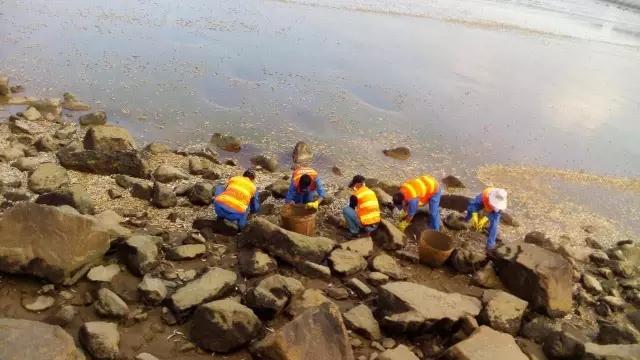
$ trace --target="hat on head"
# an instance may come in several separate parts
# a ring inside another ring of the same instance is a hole
[[[349,185],[349,188],[352,188],[355,184],[360,183],[364,184],[365,182],[365,177],[361,175],[355,175],[352,179]]]
[[[503,189],[499,188],[493,188],[489,193],[489,203],[495,210],[504,211],[507,207],[507,191]]]

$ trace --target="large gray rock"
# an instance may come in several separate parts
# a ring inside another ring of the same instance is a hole
[[[36,203],[45,205],[58,206],[67,205],[73,207],[81,214],[95,214],[95,206],[91,197],[82,185],[74,184],[67,187],[63,187],[48,193],[41,194],[36,200]]]
[[[613,322],[605,321],[601,321],[598,337],[598,343],[605,345],[614,344],[640,344],[640,331],[636,330],[633,326],[625,321],[619,321]]]
[[[189,176],[179,169],[175,167],[168,165],[163,164],[157,167],[154,172],[153,176],[155,180],[163,183],[167,183],[172,182],[178,180],[185,180],[189,178]]]
[[[228,299],[210,302],[199,306],[195,312],[193,318],[193,324],[191,330],[191,337],[197,345],[206,350],[214,352],[227,353],[247,344],[260,334],[262,327],[262,323],[251,309],[235,301]]]
[[[108,249],[110,242],[110,236],[93,218],[63,212],[54,207],[29,203],[17,205],[5,212],[0,222],[0,271],[33,275],[47,279],[55,283],[61,283],[84,265],[102,258]]]
[[[382,336],[379,325],[372,312],[365,304],[361,304],[344,313],[343,316],[346,326],[350,329],[365,336],[371,340],[379,340]]]
[[[1,74],[0,75],[0,96],[5,97],[9,97],[12,95],[11,88],[8,77]]]
[[[292,297],[291,302],[286,310],[288,314],[294,317],[301,314],[308,309],[317,307],[323,304],[329,303],[333,303],[330,299],[326,297],[322,291],[315,289],[306,289],[302,293]]]
[[[198,182],[192,186],[191,190],[189,194],[189,199],[192,204],[197,205],[210,205],[214,194],[214,185],[210,183],[202,182]]]
[[[44,115],[50,114],[50,116],[59,117],[62,111],[62,100],[59,98],[44,98],[40,99],[36,99],[27,101],[27,105],[32,106]]]
[[[356,253],[363,257],[367,258],[373,254],[373,242],[371,237],[366,237],[344,242],[339,244],[339,248],[346,250]]]
[[[334,305],[325,304],[321,306],[310,309],[252,346],[251,351],[258,359],[273,360],[353,360],[354,358],[348,335],[339,311]]]
[[[420,360],[407,346],[401,344],[395,348],[387,350],[381,353],[377,358],[377,360]]]
[[[119,174],[123,174],[135,177],[144,178],[148,177],[149,173],[149,167],[147,162],[138,151],[119,151],[107,152],[91,150],[77,151],[72,151],[75,149],[62,149],[57,152],[57,156],[60,162],[65,168],[79,171],[104,175]]]
[[[154,264],[158,255],[157,241],[154,237],[146,235],[134,235],[127,239],[124,244],[123,251],[123,255],[126,263],[130,271],[135,274],[141,276],[145,274]]]
[[[386,219],[382,219],[378,229],[372,234],[373,239],[382,249],[389,250],[398,250],[402,248],[406,245],[406,238],[403,232],[401,231],[390,222]]]
[[[129,309],[126,303],[116,294],[112,291],[106,288],[100,288],[97,293],[97,300],[94,304],[96,312],[101,315],[107,317],[121,318],[126,316],[129,312]]]
[[[293,164],[304,166],[308,166],[312,163],[313,157],[313,153],[310,146],[304,142],[300,141],[295,146],[292,154],[292,158]]]
[[[384,274],[395,280],[402,280],[407,278],[407,276],[402,269],[399,263],[392,257],[384,253],[382,253],[374,258],[372,262],[372,268],[376,271]]]
[[[402,160],[407,160],[410,158],[411,154],[410,149],[406,147],[402,146],[394,148],[382,150],[384,151],[382,152],[387,156],[395,159]]]
[[[121,127],[101,125],[89,128],[85,135],[83,142],[85,150],[91,150],[108,153],[116,151],[129,151],[135,149],[135,144],[133,139],[127,130]]]
[[[277,264],[276,260],[260,250],[253,249],[251,250],[245,250],[238,253],[238,263],[241,274],[244,276],[250,277],[264,275],[274,271],[277,269]]]
[[[274,182],[266,187],[266,190],[271,191],[272,195],[273,193],[274,198],[285,198],[286,195],[288,191],[290,184],[290,182],[282,179],[279,179]]]
[[[88,126],[105,125],[107,121],[107,114],[103,111],[98,111],[96,112],[90,113],[83,115],[79,117],[79,123],[84,126]]]
[[[57,164],[49,163],[40,164],[29,177],[29,189],[37,194],[41,194],[51,192],[69,183],[69,177],[66,170]]]
[[[502,282],[507,286],[512,293],[521,298],[528,301],[530,306],[534,309],[545,310],[548,315],[556,317],[563,316],[572,310],[573,269],[570,263],[560,255],[528,243],[514,243],[499,247],[496,252],[495,264]]]
[[[485,360],[489,359],[500,360],[529,360],[527,356],[523,353],[511,335],[496,331],[486,326],[482,326],[477,330],[468,338],[458,343],[447,350],[445,354],[444,358],[450,360]]]
[[[521,325],[522,317],[527,307],[527,302],[503,291],[495,290],[486,290],[483,295],[482,300],[484,307],[480,316],[484,323],[496,330],[510,334],[515,336],[519,332]]]
[[[170,208],[176,206],[177,202],[177,197],[173,190],[173,188],[167,185],[155,182],[152,190],[152,204],[159,208]]]
[[[219,133],[214,133],[210,140],[210,144],[215,146],[226,151],[233,152],[239,152],[241,149],[241,142],[236,138],[230,135],[223,134]]]
[[[260,281],[257,286],[249,290],[244,297],[244,303],[255,311],[260,317],[269,319],[273,318],[285,308],[292,298],[302,293],[305,290],[301,282],[293,278],[275,274]]]
[[[640,359],[640,344],[626,345],[601,345],[593,343],[586,343],[582,360],[635,360]]]
[[[237,279],[237,275],[230,271],[219,268],[212,268],[195,280],[187,284],[180,288],[169,298],[171,307],[177,315],[181,315],[192,308],[204,302],[216,299],[221,297],[230,289],[234,286]]]
[[[393,282],[381,286],[379,290],[378,307],[383,316],[381,320],[384,327],[397,332],[416,332],[428,329],[435,323],[442,321],[455,322],[468,315],[475,317],[481,312],[481,303],[478,299],[468,296],[455,293],[445,293],[423,285],[409,282]]]
[[[193,259],[202,255],[207,251],[205,244],[188,244],[186,245],[181,245],[171,248],[166,251],[166,255],[167,259],[172,260],[186,260]]]
[[[365,259],[357,253],[338,248],[332,251],[328,259],[333,272],[341,276],[351,276],[363,270],[367,267],[367,263]]]
[[[80,329],[79,336],[80,342],[87,351],[90,354],[96,359],[117,359],[119,352],[120,334],[119,334],[116,323],[102,322],[85,322]]]
[[[254,246],[263,250],[268,253],[289,263],[294,265],[299,262],[308,261],[317,263],[321,263],[329,253],[335,246],[335,242],[329,238],[323,237],[310,237],[286,230],[262,218],[256,218],[249,227],[246,233],[245,238]]]
[[[0,359],[9,360],[84,360],[85,358],[81,351],[77,349],[73,339],[68,333],[58,326],[51,325],[36,321],[18,319],[0,318]]]
[[[142,298],[144,302],[153,305],[159,305],[166,297],[168,293],[167,288],[165,284],[161,279],[152,277],[152,276],[148,274],[144,276],[142,281],[138,284],[137,288],[140,293]]]

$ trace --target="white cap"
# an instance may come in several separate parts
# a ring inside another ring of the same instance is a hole
[[[489,203],[495,210],[502,211],[507,208],[507,191],[503,189],[499,188],[493,188],[489,193]]]

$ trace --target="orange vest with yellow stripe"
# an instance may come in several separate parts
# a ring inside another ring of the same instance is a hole
[[[361,224],[366,226],[380,223],[380,211],[377,197],[372,190],[363,185],[352,193],[357,199],[357,206],[356,213]]]
[[[292,177],[292,181],[296,189],[299,190],[299,186],[300,178],[305,174],[310,176],[312,181],[309,187],[309,191],[314,191],[316,188],[316,180],[319,174],[314,169],[307,167],[302,167],[293,171]]]
[[[415,198],[418,198],[420,206],[427,203],[431,197],[439,191],[439,185],[436,179],[431,176],[426,175],[407,181],[400,186],[400,191],[404,196],[405,202]]]
[[[485,212],[490,212],[495,211],[495,210],[489,201],[489,196],[490,192],[495,188],[489,187],[482,191],[482,200],[484,207]]]
[[[242,176],[235,176],[230,179],[226,188],[222,193],[215,198],[215,202],[241,213],[245,213],[249,206],[252,198],[256,192],[256,186],[249,178]]]

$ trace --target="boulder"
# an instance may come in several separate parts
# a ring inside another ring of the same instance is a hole
[[[0,75],[0,96],[3,97],[9,97],[12,95],[11,88],[8,77],[1,74]]]
[[[395,280],[402,280],[407,278],[407,276],[404,272],[401,267],[396,260],[392,257],[386,254],[382,253],[374,258],[372,262],[372,268],[376,271],[384,274]]]
[[[67,110],[74,111],[86,111],[90,110],[90,106],[82,101],[77,100],[73,94],[66,92],[63,96],[62,108]],[[105,116],[105,122],[106,120],[106,114]]]
[[[347,328],[363,335],[371,340],[378,340],[382,338],[382,335],[377,321],[374,317],[372,311],[365,304],[361,304],[344,313],[343,316]]]
[[[123,256],[129,270],[136,275],[141,276],[148,272],[155,263],[158,255],[158,249],[154,237],[147,235],[134,235],[126,240],[123,247]]]
[[[186,245],[182,245],[171,248],[166,251],[166,258],[170,260],[187,260],[196,258],[202,256],[208,250],[204,244],[188,244]]]
[[[40,158],[36,157],[22,157],[17,160],[13,163],[11,165],[21,171],[25,171],[29,172],[33,171],[43,162]]]
[[[331,277],[331,271],[329,267],[308,261],[304,261],[296,264],[296,269],[299,273],[303,275],[311,278],[330,279]]]
[[[583,287],[589,292],[593,294],[599,294],[603,292],[603,288],[601,284],[595,277],[590,275],[586,273],[583,273],[582,278]]]
[[[331,267],[332,271],[341,276],[351,276],[365,269],[367,266],[365,259],[357,253],[338,248],[332,251],[328,259]]]
[[[301,293],[296,295],[291,298],[291,302],[286,310],[288,314],[294,317],[299,315],[308,309],[316,307],[326,303],[331,303],[333,304],[331,300],[326,297],[322,291],[315,289],[307,289]]]
[[[304,166],[310,166],[312,162],[313,158],[313,153],[310,146],[304,142],[300,141],[295,146],[292,155],[292,160],[293,164]]]
[[[351,278],[344,284],[356,293],[359,297],[364,298],[372,294],[372,290],[363,282],[357,278]]]
[[[60,308],[56,313],[48,317],[45,321],[50,324],[59,326],[64,327],[70,324],[76,316],[78,312],[74,306],[69,305],[65,305]]]
[[[47,279],[55,283],[61,283],[77,270],[87,264],[102,258],[108,249],[110,242],[110,235],[94,220],[84,216],[66,213],[54,207],[29,203],[23,203],[15,206],[5,212],[0,222],[0,271],[33,275]]]
[[[454,210],[458,212],[463,213],[467,211],[467,208],[471,198],[466,196],[461,195],[449,194],[445,194],[441,196],[440,205],[442,208],[447,209]]]
[[[81,351],[77,349],[72,336],[58,326],[51,325],[36,321],[18,319],[0,318],[0,345],[0,359],[9,360],[84,360],[85,358]]]
[[[219,133],[214,133],[210,140],[210,144],[215,146],[223,150],[231,152],[240,152],[241,148],[241,142],[236,138],[230,135],[223,134]]]
[[[488,262],[483,268],[475,272],[472,277],[472,284],[480,286],[489,289],[500,289],[504,287],[500,279],[495,271],[494,267],[492,262]]]
[[[94,267],[88,272],[86,276],[90,281],[99,282],[110,282],[116,275],[120,273],[120,266],[117,264],[112,264],[105,266],[101,265]]]
[[[486,326],[482,326],[477,330],[468,338],[458,343],[447,350],[444,356],[445,359],[452,360],[484,360],[488,359],[505,360],[528,360],[528,358],[521,350],[511,335],[496,331]]]
[[[478,299],[468,296],[455,293],[445,293],[423,285],[409,282],[392,282],[379,287],[378,307],[382,315],[381,320],[384,327],[397,332],[416,332],[428,329],[435,323],[442,321],[455,322],[468,315],[475,317],[481,312],[481,303]]]
[[[163,183],[167,183],[172,182],[178,180],[184,180],[189,179],[189,175],[185,174],[182,170],[172,166],[163,164],[157,167],[154,172],[153,176],[155,180]]]
[[[264,169],[270,172],[276,172],[278,169],[279,165],[276,159],[267,157],[263,155],[257,155],[259,156],[255,156],[250,159],[251,163],[255,165],[260,166]]]
[[[146,201],[151,200],[154,195],[154,183],[145,180],[141,180],[133,183],[130,190],[131,196]],[[162,193],[160,192],[167,189],[165,188],[156,187],[158,199],[158,201],[167,200],[167,197],[161,197]],[[168,195],[165,192],[164,195]]]
[[[371,237],[363,237],[363,238],[347,241],[339,244],[339,248],[346,250],[356,253],[361,256],[365,258],[370,257],[373,253],[373,242]]]
[[[545,338],[543,348],[545,355],[552,359],[580,359],[583,351],[584,345],[589,339],[580,332],[573,329],[563,329],[563,331],[554,332],[550,334]]]
[[[265,275],[276,270],[277,268],[277,262],[267,254],[259,250],[252,249],[248,250],[240,251],[238,255],[238,262],[240,273],[244,276],[249,277]]]
[[[152,190],[152,204],[159,208],[169,208],[177,206],[177,197],[173,190],[173,188],[167,185],[155,182]]]
[[[117,359],[119,352],[120,334],[119,334],[116,323],[104,322],[85,322],[80,329],[79,336],[80,342],[90,355],[97,359]]]
[[[280,179],[266,187],[266,190],[271,191],[272,195],[276,198],[280,199],[285,198],[289,188],[290,184],[290,182],[285,180]]]
[[[44,134],[37,139],[34,144],[35,148],[39,151],[44,152],[50,152],[58,150],[60,146],[60,144],[56,141],[49,135],[48,134]]]
[[[120,225],[123,220],[123,218],[112,210],[108,209],[94,216],[96,220],[101,226],[111,237],[116,238],[126,238],[131,234],[131,230]]]
[[[121,127],[113,126],[100,125],[89,128],[85,135],[83,142],[84,148],[86,150],[92,150],[100,152],[110,153],[116,151],[129,151],[135,149],[135,144],[133,139],[127,130]]]
[[[533,244],[551,251],[555,250],[556,246],[550,238],[549,238],[543,233],[539,231],[533,231],[526,234],[524,240],[525,243]]]
[[[299,262],[309,261],[317,263],[321,263],[329,253],[335,247],[335,242],[329,238],[323,237],[310,237],[286,230],[262,218],[256,218],[250,225],[244,237],[254,246],[263,250],[271,255],[281,259],[289,263],[294,265]]]
[[[67,149],[62,149],[57,152],[58,161],[67,169],[104,175],[121,174],[142,178],[148,177],[149,172],[149,168],[146,160],[142,158],[139,152],[135,151],[119,151],[107,152],[90,150],[78,151],[74,151]]]
[[[522,318],[527,307],[527,302],[503,291],[495,290],[486,290],[483,294],[482,300],[484,307],[480,315],[481,321],[498,331],[508,333],[515,336],[519,331],[521,326]]]
[[[453,252],[450,258],[450,263],[457,272],[464,274],[470,274],[483,267],[487,261],[486,253],[484,249],[479,247],[460,247]]]
[[[338,309],[334,305],[325,304],[321,306],[309,309],[293,320],[254,344],[251,348],[252,353],[259,359],[272,360],[354,360],[354,357],[347,332]]]
[[[71,126],[66,126],[62,127],[55,132],[54,136],[56,139],[63,140],[67,140],[72,139],[75,134],[76,134],[77,130],[74,126],[70,125]]]
[[[618,321],[614,322],[604,321],[600,321],[600,330],[598,336],[597,342],[604,345],[617,344],[640,344],[640,332],[633,327],[632,325],[625,321]]]
[[[197,279],[189,283],[180,288],[169,298],[171,307],[177,315],[181,315],[192,308],[204,302],[219,298],[235,285],[237,278],[236,274],[227,270],[219,268],[211,268]]]
[[[159,360],[158,358],[148,353],[139,353],[135,358],[135,360]]]
[[[389,208],[393,206],[393,202],[392,195],[389,194],[385,192],[385,191],[378,187],[375,187],[371,190],[375,193],[379,203],[380,208],[389,207]]]
[[[31,199],[31,193],[25,190],[19,189],[15,189],[17,190],[8,190],[3,193],[3,195],[5,199],[13,202],[17,202],[28,201]]]
[[[420,360],[407,346],[401,344],[395,348],[386,350],[379,355],[376,359],[379,360]]]
[[[146,274],[138,285],[137,288],[140,293],[142,298],[145,303],[152,305],[159,305],[166,297],[168,293],[167,288],[165,284],[161,279],[155,278],[148,274]]]
[[[201,157],[195,156],[189,157],[189,170],[192,175],[204,175],[207,171],[212,169],[214,165],[210,160]]]
[[[549,316],[557,317],[562,316],[570,312],[572,307],[573,269],[570,263],[560,255],[549,251],[535,245],[526,243],[514,243],[497,248],[495,262],[500,278],[507,288],[515,295],[527,301],[533,309],[544,309]]]
[[[22,117],[27,120],[30,121],[34,121],[41,120],[42,116],[42,115],[37,109],[33,107],[29,107],[28,109],[23,112],[22,113]]]
[[[97,300],[94,304],[95,309],[97,313],[103,316],[107,317],[120,318],[125,317],[129,313],[129,309],[126,303],[116,294],[112,291],[106,288],[100,288],[97,293]]]
[[[367,276],[367,278],[368,282],[375,286],[379,286],[387,283],[390,279],[388,275],[378,272],[370,272]]]
[[[626,345],[601,345],[593,343],[585,343],[583,360],[635,360],[640,359],[640,344]]]
[[[211,204],[214,193],[214,188],[213,184],[204,182],[199,182],[194,184],[189,194],[189,199],[192,204],[197,205],[207,205]]]
[[[541,315],[534,318],[522,326],[520,334],[524,337],[533,341],[541,344],[545,341],[546,337],[555,332],[561,331],[562,328],[560,323],[556,320]]]
[[[221,353],[227,353],[247,344],[259,335],[262,329],[262,323],[251,309],[235,301],[228,299],[210,302],[199,306],[195,312],[193,319],[193,324],[190,332],[192,340],[200,347],[209,351]]]
[[[97,111],[99,112],[95,112],[83,115],[79,117],[79,121],[80,125],[87,126],[105,125],[107,121],[107,116],[106,112],[102,111]]]
[[[406,238],[403,232],[401,231],[390,222],[386,219],[382,219],[379,226],[377,230],[373,232],[372,236],[374,240],[378,246],[385,250],[398,250],[402,248],[406,245]]]
[[[62,102],[60,98],[45,98],[41,99],[37,99],[33,100],[27,102],[27,105],[33,106],[35,108],[44,115],[49,115],[55,117],[59,117],[62,111],[62,108],[61,104]]]
[[[387,149],[383,150],[384,155],[385,155],[392,158],[400,160],[407,160],[410,158],[411,154],[410,149],[406,147],[402,146],[400,147],[393,148],[391,149]]]
[[[463,182],[458,178],[457,177],[452,175],[449,175],[441,179],[441,183],[445,185],[448,188],[465,188],[465,186]]]
[[[297,279],[275,274],[260,281],[257,286],[249,290],[244,297],[244,303],[255,311],[261,318],[271,319],[281,312],[288,304],[292,297],[299,295],[304,291],[303,285]]]
[[[95,214],[95,206],[90,194],[86,191],[84,186],[77,184],[66,187],[60,188],[50,192],[42,194],[36,199],[36,203],[45,205],[58,206],[67,205],[73,207],[81,214]]]
[[[41,194],[53,191],[69,183],[69,177],[66,170],[57,164],[49,163],[43,163],[37,167],[29,177],[29,189],[37,194]]]
[[[14,134],[21,135],[21,134],[32,135],[36,135],[45,133],[48,129],[45,124],[36,122],[31,122],[25,119],[21,118],[17,118],[13,119],[10,119],[9,126],[10,131]]]

